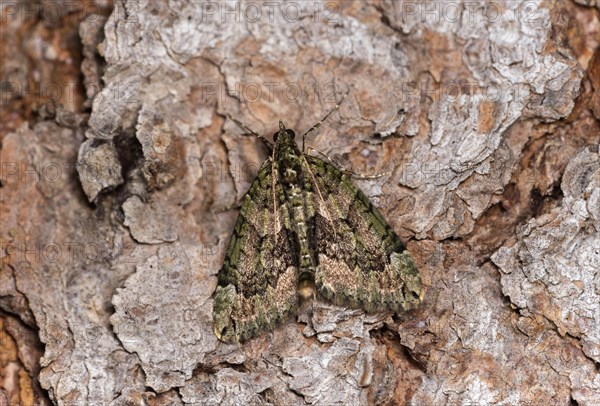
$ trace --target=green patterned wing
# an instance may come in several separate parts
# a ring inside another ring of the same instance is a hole
[[[236,342],[249,339],[285,320],[297,307],[297,287],[298,269],[293,260],[293,251],[283,219],[286,207],[279,203],[283,192],[273,179],[273,163],[269,158],[262,166],[244,199],[226,254],[223,266],[218,275],[218,284],[214,296],[213,320],[215,335],[224,342]]]
[[[315,282],[318,294],[333,303],[363,309],[370,312],[387,310],[400,311],[415,307],[422,299],[423,293],[420,275],[414,263],[399,238],[378,211],[367,198],[340,169],[318,158],[306,155],[306,162],[315,187],[315,240],[319,264],[315,276]]]

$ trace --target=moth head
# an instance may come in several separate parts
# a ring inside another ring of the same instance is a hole
[[[279,132],[275,133],[273,137],[275,143],[279,138],[281,141],[288,140],[294,140],[295,136],[295,132],[294,131],[290,129],[286,129],[286,128],[282,121],[280,119],[279,124]]]

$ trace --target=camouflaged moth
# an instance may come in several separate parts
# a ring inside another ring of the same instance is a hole
[[[217,337],[226,343],[246,340],[274,327],[296,312],[301,301],[317,296],[336,304],[363,309],[368,312],[385,311],[404,311],[417,305],[422,299],[423,292],[419,272],[400,239],[369,200],[353,183],[345,172],[332,164],[304,152],[304,137],[319,125],[326,117],[304,134],[302,152],[296,144],[294,132],[279,122],[279,130],[274,136],[274,145],[253,131],[271,150],[271,156],[264,162],[244,199],[226,254],[223,266],[218,275],[218,284],[214,296],[214,330]]]

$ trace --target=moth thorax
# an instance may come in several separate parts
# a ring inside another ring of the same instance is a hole
[[[299,296],[304,300],[310,299],[314,297],[315,295],[316,290],[315,286],[314,281],[313,281],[309,279],[304,279],[300,281],[299,281],[297,289],[298,291]]]

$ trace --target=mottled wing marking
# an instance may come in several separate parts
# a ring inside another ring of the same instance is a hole
[[[415,307],[422,299],[422,293],[420,275],[414,263],[400,240],[379,212],[341,170],[318,158],[306,155],[306,161],[313,175],[320,194],[315,200],[316,209],[315,218],[315,238],[319,265],[316,270],[315,281],[318,294],[337,304],[360,308],[370,311],[380,311],[385,310],[400,311]]]
[[[298,276],[298,269],[295,265],[294,254],[284,219],[288,216],[285,205],[275,204],[274,199],[283,200],[282,192],[273,178],[274,166],[270,158],[262,166],[244,199],[236,225],[227,250],[223,266],[218,276],[218,284],[215,295],[213,316],[216,336],[225,342],[235,342],[253,337],[263,331],[272,329],[278,323],[286,319],[297,307],[296,287]]]

